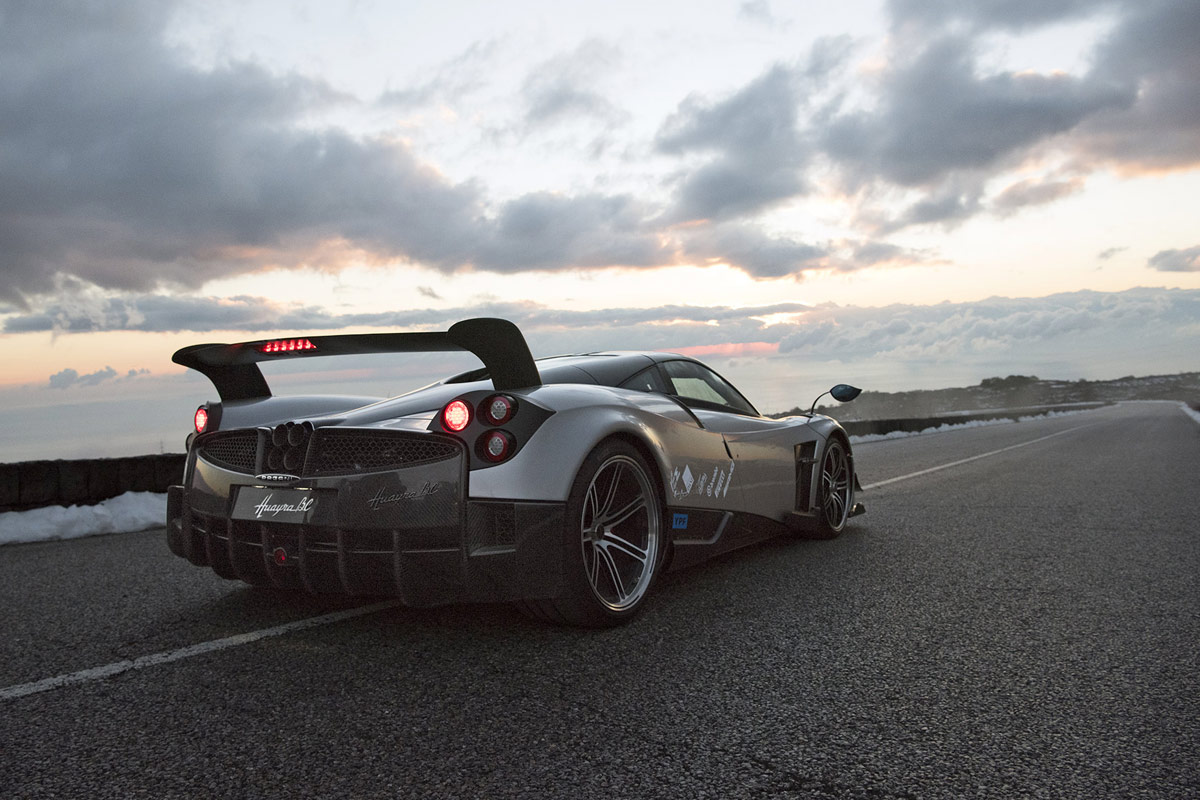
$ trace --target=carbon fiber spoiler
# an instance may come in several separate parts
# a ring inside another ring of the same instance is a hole
[[[475,318],[458,322],[444,332],[345,334],[288,338],[311,343],[312,348],[269,352],[266,347],[271,340],[259,340],[232,344],[212,343],[188,346],[175,352],[171,361],[201,372],[212,382],[223,401],[257,399],[271,396],[270,390],[258,366],[259,362],[303,357],[384,353],[468,351],[478,357],[487,369],[497,390],[510,390],[541,385],[540,377],[524,337],[511,321],[492,318]]]

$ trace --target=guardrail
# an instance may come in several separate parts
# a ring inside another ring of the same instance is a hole
[[[130,491],[167,492],[167,486],[181,482],[186,454],[162,454],[133,457],[79,460],[47,460],[0,464],[0,511],[16,511],[54,505],[92,505]]]
[[[168,486],[181,482],[186,454],[162,454],[133,457],[79,460],[47,460],[0,464],[0,512],[25,510],[52,505],[92,505],[130,491],[166,492]],[[917,432],[940,425],[1000,419],[1015,419],[1056,411],[1095,407],[1103,403],[1093,403],[962,414],[950,414],[937,417],[852,421],[842,422],[843,426],[851,436],[889,433],[894,431]]]

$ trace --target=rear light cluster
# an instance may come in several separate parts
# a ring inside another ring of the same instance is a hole
[[[510,457],[516,450],[516,441],[511,432],[498,428],[513,419],[517,412],[517,401],[509,395],[495,394],[484,398],[475,409],[464,399],[453,400],[444,407],[441,414],[441,424],[446,431],[458,434],[466,431],[474,418],[487,427],[475,440],[475,453],[490,463],[499,463]]]
[[[513,441],[511,436],[502,430],[494,430],[481,436],[478,445],[478,450],[484,458],[494,463],[501,462],[509,456],[513,448]]]
[[[470,406],[462,400],[454,400],[445,407],[442,415],[444,427],[451,432],[458,433],[466,429],[470,422],[472,417]]]
[[[194,417],[194,426],[196,434],[204,433],[208,426],[208,420],[209,416],[206,406],[201,406],[196,411]]]
[[[259,349],[264,353],[277,353],[314,350],[318,348],[308,339],[286,339],[269,341],[262,344]]]

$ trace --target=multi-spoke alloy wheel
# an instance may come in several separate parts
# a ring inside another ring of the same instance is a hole
[[[659,544],[661,515],[654,486],[640,463],[627,455],[617,453],[604,461],[591,479],[586,491],[580,522],[584,567],[591,589],[600,603],[613,612],[622,612],[635,607],[645,594],[653,578]]]
[[[590,453],[579,470],[567,502],[565,519],[564,584],[558,597],[523,601],[517,605],[532,616],[554,622],[593,627],[615,626],[631,619],[643,604],[664,558],[664,508],[653,468],[632,444],[608,439]]]
[[[853,479],[848,455],[844,445],[837,439],[831,439],[827,445],[821,465],[819,502],[820,502],[820,532],[826,536],[831,537],[838,535],[844,527],[849,515],[853,498]]]

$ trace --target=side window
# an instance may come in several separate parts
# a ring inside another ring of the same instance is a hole
[[[672,393],[670,389],[664,382],[656,364],[636,374],[622,383],[621,388],[647,392],[656,392],[666,394]]]
[[[661,365],[671,385],[668,393],[711,407],[715,407],[751,415],[757,415],[756,410],[734,387],[718,375],[702,365],[692,361],[668,361]]]

